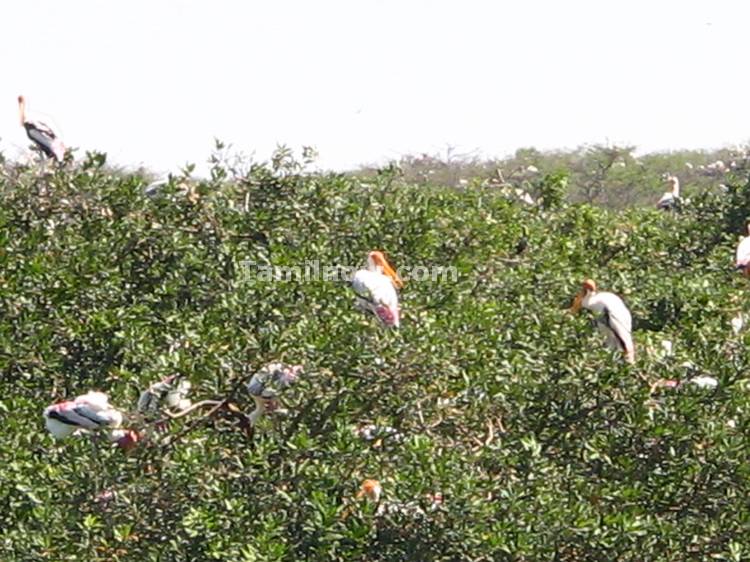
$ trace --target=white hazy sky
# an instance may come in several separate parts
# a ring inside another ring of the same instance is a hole
[[[188,161],[203,166],[217,137],[264,160],[277,143],[316,146],[322,166],[340,169],[395,158],[407,152],[444,152],[447,145],[489,156],[504,156],[519,147],[560,148],[595,142],[633,143],[642,151],[688,148],[710,148],[749,141],[750,129],[747,23],[750,19],[750,2],[743,0],[522,0],[336,0],[176,1],[27,0],[3,3],[0,14],[0,150],[14,157],[29,144],[17,120],[16,95],[26,94],[31,112],[53,121],[69,146],[106,151],[115,163],[173,172]]]

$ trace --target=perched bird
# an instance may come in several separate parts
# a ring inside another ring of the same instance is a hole
[[[741,238],[736,251],[736,269],[742,271],[745,276],[750,276],[750,222],[747,226],[748,231],[748,235]]]
[[[191,383],[183,378],[179,375],[171,375],[156,383],[151,384],[148,389],[142,392],[138,400],[137,411],[143,414],[156,414],[164,407],[171,410],[181,411],[186,409],[191,406],[191,401],[186,397],[191,388]]]
[[[374,479],[364,479],[356,496],[357,499],[365,498],[378,505],[375,511],[376,516],[380,517],[388,515],[412,518],[423,518],[427,516],[427,513],[420,504],[421,502],[414,500],[405,502],[396,500],[381,500],[383,490],[379,481]],[[441,493],[425,494],[425,502],[428,506],[427,511],[433,512],[439,509],[443,503],[443,497]]]
[[[260,418],[268,412],[278,411],[280,404],[278,398],[278,392],[284,389],[293,383],[303,371],[303,367],[299,365],[290,365],[276,362],[268,364],[254,375],[246,387],[255,402],[256,408],[248,415],[250,424],[255,425]]]
[[[93,431],[105,428],[117,428],[121,426],[123,421],[123,414],[110,405],[106,393],[91,391],[86,394],[79,396],[73,400],[61,402],[50,406],[44,410],[45,426],[55,438],[61,439],[69,436],[78,431]]]
[[[154,181],[144,188],[144,195],[150,198],[154,197],[160,194],[169,183],[169,179],[162,179]]]
[[[670,190],[664,193],[656,205],[658,209],[670,211],[674,209],[679,201],[680,197],[680,187],[679,180],[676,176],[668,175],[666,179],[667,183],[670,188]]]
[[[365,497],[377,503],[379,501],[382,494],[382,487],[379,481],[374,479],[365,479],[362,483],[356,497],[361,498]]]
[[[693,385],[700,389],[707,389],[709,390],[717,388],[718,384],[718,380],[714,377],[709,375],[700,375],[681,381],[673,379],[659,379],[651,385],[651,393],[653,394],[656,390],[661,388],[672,389],[678,389],[683,388],[687,385]]]
[[[20,119],[21,125],[25,128],[27,135],[41,151],[46,157],[51,158],[59,162],[64,160],[65,152],[65,146],[51,127],[41,121],[27,118],[25,106],[25,100],[23,96],[19,96],[18,99]]]
[[[351,282],[353,288],[357,294],[358,304],[360,309],[372,312],[385,326],[398,328],[400,321],[400,313],[397,290],[403,287],[403,282],[381,251],[371,251],[368,255],[366,269],[357,270],[354,275]]]
[[[718,381],[715,377],[706,375],[701,375],[688,380],[687,382],[696,386],[703,389],[715,389],[718,385]]]
[[[745,326],[745,319],[743,313],[739,312],[730,321],[734,334],[739,334]]]
[[[576,296],[570,311],[574,313],[578,312],[582,307],[600,315],[597,319],[597,326],[600,332],[606,336],[608,345],[623,352],[628,363],[633,363],[635,359],[635,353],[632,335],[632,318],[630,312],[620,297],[610,292],[601,292],[597,291],[596,283],[592,280],[585,280],[580,291]]]

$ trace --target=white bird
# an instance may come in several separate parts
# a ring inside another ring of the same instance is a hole
[[[356,271],[351,282],[353,288],[357,294],[358,306],[362,309],[372,312],[385,326],[398,328],[400,323],[400,313],[397,290],[403,286],[403,282],[396,272],[387,260],[381,251],[372,251],[368,253],[367,268]]]
[[[680,199],[680,187],[679,180],[676,176],[668,175],[666,179],[667,183],[670,187],[670,191],[665,192],[659,200],[656,207],[661,210],[672,210]]]
[[[144,195],[150,198],[154,197],[157,195],[168,185],[169,181],[168,179],[161,179],[154,181],[144,188]]]
[[[733,330],[734,334],[739,334],[742,330],[745,324],[743,312],[739,312],[736,316],[732,318],[730,322]]]
[[[718,385],[718,380],[714,377],[706,375],[701,375],[688,380],[688,383],[693,384],[700,388],[705,389],[715,389]]]
[[[397,516],[401,516],[409,518],[423,518],[428,516],[427,512],[423,508],[418,501],[410,501],[406,502],[394,500],[382,500],[383,488],[379,481],[374,479],[364,479],[356,496],[357,499],[366,499],[377,505],[375,512],[376,517],[380,517],[388,515]],[[427,511],[432,512],[439,510],[443,503],[443,497],[441,493],[425,494],[425,499],[428,506]]]
[[[748,223],[748,236],[742,237],[738,245],[736,252],[736,264],[735,262],[736,269],[741,270],[745,276],[750,276],[750,223]]]
[[[287,387],[297,380],[299,374],[303,372],[303,365],[289,365],[276,362],[269,364],[254,374],[252,378],[246,387],[255,402],[256,408],[248,415],[250,423],[254,426],[261,417],[268,412],[279,411],[278,391]]]
[[[570,311],[576,313],[582,307],[600,315],[597,319],[597,326],[600,332],[606,336],[608,345],[612,348],[622,351],[628,363],[633,363],[635,359],[635,353],[632,335],[632,320],[631,313],[620,297],[610,292],[601,292],[597,291],[596,283],[592,280],[585,280],[581,290],[576,296]]]
[[[382,487],[379,481],[374,479],[365,479],[362,483],[356,497],[361,498],[365,497],[376,503],[379,503],[382,493]]]
[[[123,421],[123,414],[109,404],[107,395],[101,392],[91,391],[86,394],[79,396],[73,400],[54,404],[44,409],[45,426],[55,438],[61,439],[69,436],[78,431],[91,431],[106,428],[117,428],[121,426]]]
[[[38,120],[27,119],[25,104],[25,100],[23,96],[18,97],[20,121],[22,126],[25,128],[27,135],[36,145],[46,157],[51,158],[59,162],[64,160],[65,152],[65,147],[54,130],[48,125]]]

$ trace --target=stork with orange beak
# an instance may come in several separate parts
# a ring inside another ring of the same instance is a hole
[[[358,306],[362,309],[372,312],[385,326],[399,328],[400,313],[397,290],[403,287],[403,282],[381,251],[372,251],[368,253],[367,268],[359,270],[355,273],[352,279],[352,286],[358,296]]]
[[[677,177],[670,174],[666,178],[667,183],[670,188],[670,191],[665,192],[659,200],[657,204],[657,209],[666,211],[673,210],[680,198],[680,187],[679,180]]]
[[[612,348],[622,351],[628,363],[635,363],[635,353],[632,335],[632,320],[631,313],[620,297],[613,293],[597,291],[596,283],[591,279],[584,281],[581,291],[576,295],[570,312],[576,314],[582,307],[600,315],[597,319],[597,326],[600,332],[606,336],[608,345]]]
[[[746,276],[750,276],[750,223],[748,223],[747,228],[748,232],[748,236],[743,236],[738,245],[736,252],[736,269],[741,271]]]
[[[382,492],[382,487],[379,481],[374,479],[365,479],[361,485],[356,497],[359,499],[364,497],[376,503],[379,502]]]
[[[51,158],[59,162],[63,161],[66,149],[64,145],[52,128],[41,121],[37,120],[28,119],[26,113],[25,100],[23,96],[18,96],[19,113],[21,126],[25,128],[27,135],[47,158]]]

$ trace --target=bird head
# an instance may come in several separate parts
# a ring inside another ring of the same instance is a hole
[[[25,124],[25,100],[23,96],[19,95],[17,99],[18,100],[19,108],[20,121],[22,126]]]
[[[379,481],[374,479],[365,479],[362,483],[359,491],[357,494],[357,498],[366,497],[375,502],[379,501],[382,491],[382,487]]]
[[[135,447],[142,436],[137,431],[130,429],[116,429],[111,432],[109,439],[126,452]]]
[[[583,301],[586,296],[591,293],[596,292],[596,283],[590,279],[586,279],[583,283],[580,291],[576,295],[574,299],[573,303],[569,311],[574,314],[578,312],[582,308]]]
[[[679,190],[679,181],[677,177],[673,175],[667,174],[666,181],[671,191],[675,195],[677,195]]]
[[[403,282],[395,270],[386,258],[382,251],[371,251],[368,255],[368,266],[372,269],[379,271],[390,278],[395,288],[403,288]]]

